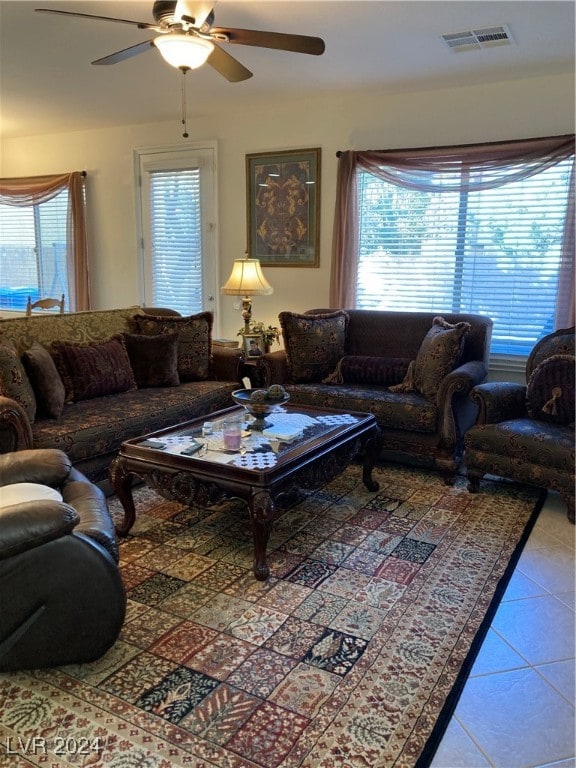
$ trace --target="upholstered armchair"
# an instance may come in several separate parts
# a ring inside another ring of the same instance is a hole
[[[65,454],[58,449],[20,451],[0,455],[0,671],[47,667],[95,660],[106,652],[118,637],[125,615],[125,593],[117,563],[118,551],[114,527],[103,492],[74,468]]]
[[[508,382],[495,382],[478,385],[472,391],[470,396],[479,406],[478,421],[465,435],[465,460],[470,492],[478,492],[482,477],[486,474],[496,475],[531,485],[557,491],[566,502],[570,521],[574,524],[575,443],[574,421],[575,375],[575,328],[557,330],[541,339],[532,350],[526,365],[526,385]]]

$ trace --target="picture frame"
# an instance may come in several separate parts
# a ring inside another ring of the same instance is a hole
[[[243,347],[245,355],[249,359],[254,359],[261,356],[265,353],[265,349],[263,337],[261,334],[243,334]]]
[[[305,267],[319,267],[321,178],[321,148],[313,148],[246,155],[247,206],[247,249],[251,258],[259,259],[262,266]]]

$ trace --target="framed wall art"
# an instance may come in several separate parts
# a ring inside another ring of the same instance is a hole
[[[321,148],[308,149],[252,154],[246,156],[248,252],[251,258],[258,258],[263,266],[319,267],[320,194]]]

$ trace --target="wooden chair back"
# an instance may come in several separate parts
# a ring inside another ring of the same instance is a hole
[[[60,299],[50,298],[40,299],[32,303],[30,295],[28,298],[26,310],[26,316],[31,316],[33,309],[46,310],[58,307],[60,314],[64,314],[65,300],[65,296],[63,293]]]

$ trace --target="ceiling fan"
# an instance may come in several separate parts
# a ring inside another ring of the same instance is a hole
[[[153,22],[142,22],[112,17],[43,8],[36,8],[37,12],[130,24],[140,29],[154,30],[159,35],[91,62],[96,65],[115,64],[152,48],[156,47],[167,62],[173,66],[185,71],[199,67],[206,62],[230,82],[238,82],[252,77],[252,72],[222,48],[219,44],[239,44],[316,55],[322,54],[326,46],[321,38],[301,35],[211,26],[215,18],[213,6],[215,2],[195,2],[191,0],[155,0],[152,10]]]

